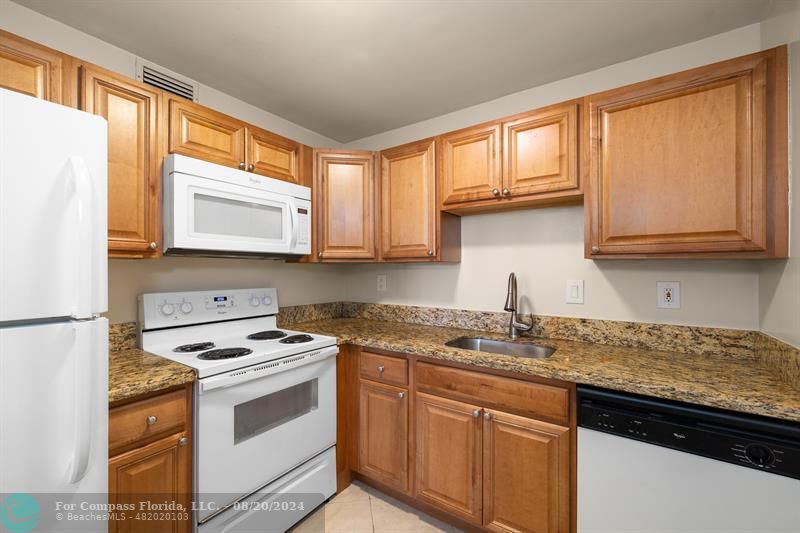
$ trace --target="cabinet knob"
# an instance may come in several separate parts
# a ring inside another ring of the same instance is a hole
[[[238,166],[239,169],[244,170],[245,170],[246,167],[245,162],[240,162]]]
[[[592,246],[591,248],[591,252],[592,254],[596,254],[600,252],[600,250],[599,246]]]
[[[492,188],[492,194],[495,196],[499,196],[500,194],[500,190],[498,188],[494,188],[493,190]]]
[[[491,420],[492,418],[492,414],[488,411],[484,413],[484,419],[487,420]]]
[[[319,258],[322,258],[323,256],[323,252],[319,252],[318,255]]]
[[[385,369],[384,365],[379,365],[377,368],[378,372],[383,373]]]
[[[428,256],[433,256],[433,252],[432,250],[428,250],[427,253]]]
[[[147,425],[154,425],[158,420],[156,416],[152,415],[151,415],[147,417],[146,420]]]
[[[400,392],[399,391],[398,396],[400,399],[404,399],[406,395],[406,393],[404,392]]]
[[[155,242],[150,242],[149,244],[149,248],[152,250],[156,250],[158,248],[158,244]]]
[[[248,165],[247,170],[251,172],[255,171],[254,170],[254,163],[253,165],[252,163]]]
[[[472,417],[477,418],[480,416],[480,409],[476,409],[472,411]]]
[[[507,188],[503,188],[502,193],[505,196],[509,196],[511,193],[509,189]]]
[[[188,437],[184,436],[180,438],[178,442],[179,446],[186,446],[188,443]]]

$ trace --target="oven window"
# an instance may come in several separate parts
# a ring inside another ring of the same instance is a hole
[[[283,209],[279,207],[264,205],[256,203],[240,201],[200,194],[194,194],[194,231],[198,233],[209,234],[227,235],[275,240],[283,240]]]
[[[318,408],[318,379],[313,379],[249,401],[235,406],[234,411],[234,444],[238,444],[251,438],[308,413]]]

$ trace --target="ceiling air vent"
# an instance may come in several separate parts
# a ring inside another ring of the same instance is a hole
[[[136,64],[136,78],[145,83],[175,95],[197,102],[199,97],[199,84],[195,81],[180,75],[153,63],[137,57]]]

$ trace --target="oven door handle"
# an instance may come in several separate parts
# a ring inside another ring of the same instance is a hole
[[[229,387],[282,372],[322,361],[339,353],[338,345],[324,348],[286,357],[275,361],[269,361],[246,368],[232,371],[200,380],[198,390],[201,395],[217,389]]]

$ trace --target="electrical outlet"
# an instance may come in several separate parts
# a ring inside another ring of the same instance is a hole
[[[569,304],[584,304],[584,280],[567,280],[566,285],[565,298],[565,302]]]
[[[387,275],[383,274],[379,275],[377,275],[377,291],[380,292],[386,292],[387,290]]]
[[[680,282],[657,282],[657,307],[667,309],[679,309],[681,306]]]

